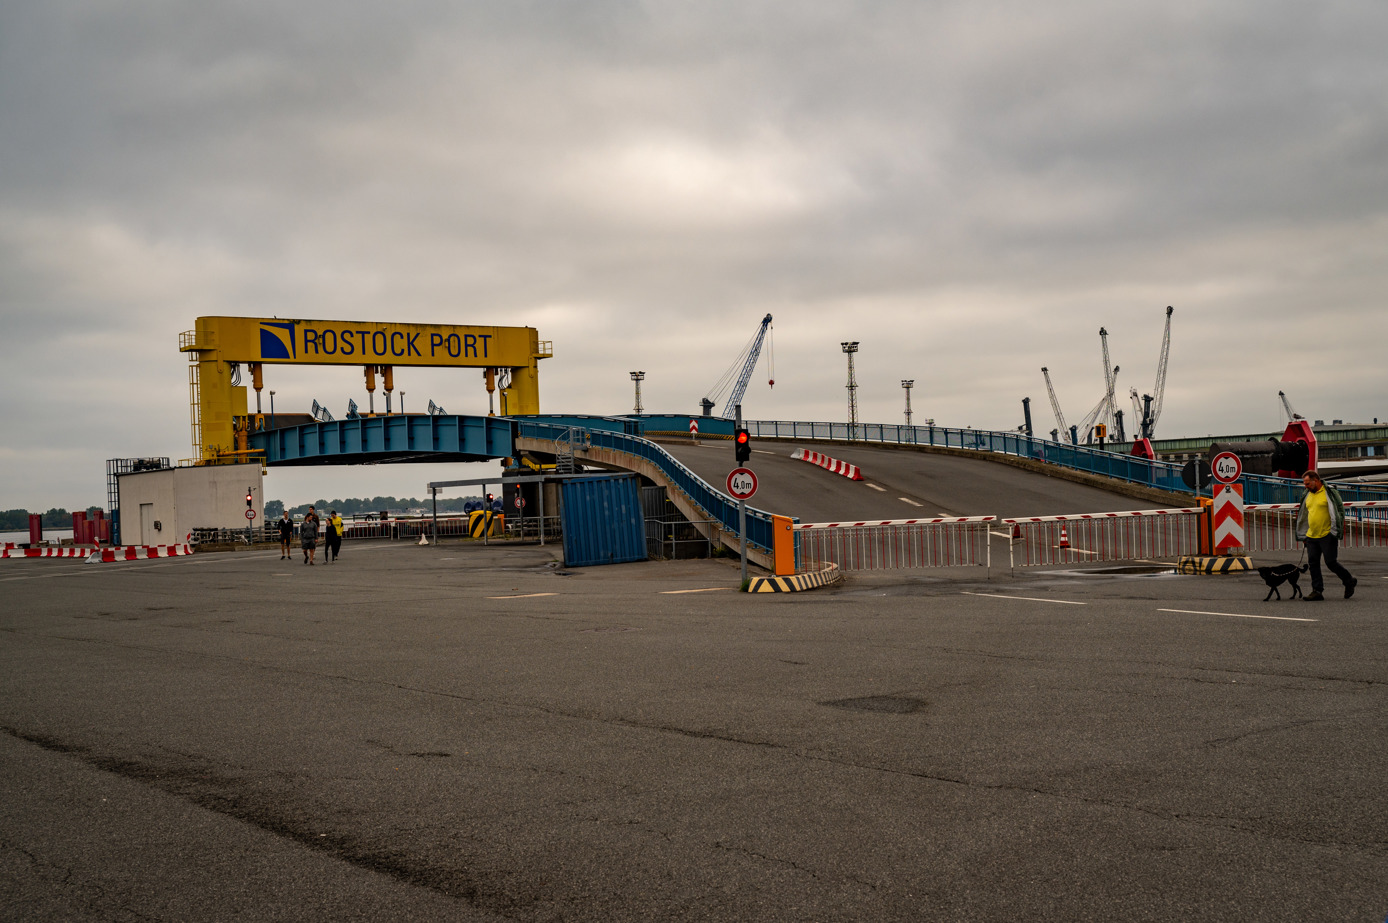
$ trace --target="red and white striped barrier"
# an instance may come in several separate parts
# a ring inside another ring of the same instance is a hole
[[[992,516],[982,517],[945,517],[941,518],[873,521],[807,523],[794,525],[795,530],[894,526],[917,525],[928,525],[950,523],[979,523],[996,521],[996,517]]]
[[[1146,559],[1199,553],[1199,524],[1204,508],[1132,511],[1003,519],[1010,528],[1009,557],[1011,566],[1035,566],[1061,563],[1094,562]]]
[[[87,557],[91,552],[91,548],[77,547],[64,547],[24,548],[8,547],[0,551],[0,558],[28,558],[51,557],[66,558]]]
[[[1245,509],[1245,547],[1250,551],[1300,551],[1301,544],[1296,537],[1296,511],[1299,504],[1246,504]],[[1340,539],[1341,547],[1388,547],[1388,501],[1349,501],[1344,503],[1346,515]]]
[[[981,565],[990,566],[989,526],[997,517],[979,517],[950,517],[930,519],[797,524],[795,528],[800,541],[802,561],[837,564],[842,571]]]
[[[1245,546],[1245,506],[1243,498],[1243,485],[1238,483],[1218,484],[1214,490],[1212,513],[1214,550],[1216,554],[1225,555]]]
[[[179,545],[127,546],[101,549],[90,552],[86,559],[88,563],[93,563],[137,560],[189,555],[193,553],[192,548],[186,544]]]
[[[801,449],[792,453],[791,457],[796,459],[805,461],[855,481],[861,481],[863,478],[858,467],[817,452]]]

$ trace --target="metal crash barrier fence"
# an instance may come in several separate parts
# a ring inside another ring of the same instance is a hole
[[[943,427],[786,421],[747,421],[752,437],[762,438],[924,446],[964,449],[1020,457],[1177,493],[1190,493],[1182,477],[1182,464],[1153,461],[1120,452],[1030,437],[1017,433]],[[1284,503],[1298,496],[1303,488],[1299,478],[1283,478],[1246,474],[1242,478],[1247,503]],[[1382,501],[1386,493],[1380,485],[1336,483],[1343,497],[1356,500]]]
[[[802,559],[807,563],[822,564],[832,563],[847,571],[964,566],[991,566],[989,528],[996,516],[903,520],[870,522],[797,524],[794,528],[800,542]]]
[[[1300,551],[1301,545],[1296,536],[1296,512],[1299,504],[1250,504],[1245,507],[1245,548],[1250,551]],[[1388,501],[1346,501],[1345,505],[1345,521],[1340,539],[1340,545],[1347,548],[1366,547],[1388,547]]]
[[[1009,563],[1011,567],[1146,559],[1199,554],[1201,520],[1205,514],[1202,507],[1022,518],[1001,520],[1009,532]]]

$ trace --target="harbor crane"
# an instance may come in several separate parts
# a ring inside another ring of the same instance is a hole
[[[1116,385],[1116,377],[1121,368],[1117,366],[1113,366],[1110,372],[1106,373],[1107,386],[1105,394],[1090,412],[1079,426],[1078,430],[1085,434],[1084,440],[1087,445],[1092,442],[1093,432],[1097,423],[1103,422],[1108,426],[1112,426],[1117,434],[1117,421],[1114,410],[1113,392]],[[1107,345],[1105,340],[1104,354],[1107,360]],[[1121,434],[1116,441],[1122,441]]]
[[[1106,384],[1105,399],[1105,421],[1111,429],[1116,430],[1118,441],[1123,441],[1122,424],[1114,400],[1118,367],[1111,365],[1106,328],[1101,327],[1099,331],[1101,340]],[[1111,367],[1113,372],[1108,372]]]
[[[772,316],[769,312],[762,320],[757,330],[732,364],[701,400],[703,415],[709,417],[718,399],[731,388],[721,417],[732,418],[735,408],[741,403],[772,322]],[[774,388],[774,344],[768,352],[768,384]]]
[[[1157,368],[1153,393],[1140,396],[1136,389],[1129,389],[1136,418],[1139,422],[1137,432],[1133,441],[1132,454],[1152,460],[1156,458],[1151,442],[1156,423],[1161,413],[1163,403],[1170,347],[1171,320],[1175,308],[1167,306],[1164,333]]]
[[[1299,420],[1305,420],[1305,416],[1296,413],[1284,392],[1279,390],[1278,394],[1280,402],[1287,418],[1287,422],[1290,423]]]
[[[1056,419],[1061,441],[1068,435],[1072,444],[1076,442],[1075,432],[1067,426],[1051,381],[1047,367],[1041,367],[1045,380],[1048,394],[1054,415]]]
[[[1141,422],[1139,430],[1139,438],[1150,439],[1153,435],[1156,423],[1161,413],[1165,391],[1171,332],[1171,318],[1175,308],[1169,305],[1166,309],[1166,318],[1163,339],[1156,374],[1156,378],[1152,394],[1143,396],[1143,405],[1139,418]]]

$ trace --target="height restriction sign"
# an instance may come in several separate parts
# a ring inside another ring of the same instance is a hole
[[[756,475],[752,470],[744,467],[739,467],[732,470],[727,477],[728,493],[736,499],[744,500],[749,498],[755,494],[758,484]]]
[[[1212,475],[1216,481],[1222,484],[1230,484],[1238,481],[1242,474],[1242,463],[1240,458],[1232,452],[1221,452],[1212,459],[1211,466]]]

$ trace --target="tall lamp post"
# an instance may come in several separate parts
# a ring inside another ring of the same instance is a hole
[[[639,414],[643,412],[643,407],[641,397],[641,382],[645,377],[644,371],[632,371],[629,376],[634,383],[635,391],[635,400],[634,413]]]
[[[859,349],[859,341],[842,341],[841,345],[842,351],[847,355],[848,371],[847,385],[849,406],[849,438],[851,442],[856,437],[858,418],[858,412],[856,395],[857,387],[854,370],[854,355]]]
[[[905,392],[905,424],[910,427],[912,419],[911,398],[911,390],[914,385],[914,380],[902,380],[901,385]]]
[[[271,427],[272,429],[276,428],[274,405],[274,401],[275,391],[270,389],[269,393],[271,409]]]
[[[403,415],[405,412],[404,403],[405,393],[402,389],[399,393],[400,393],[400,413]]]

